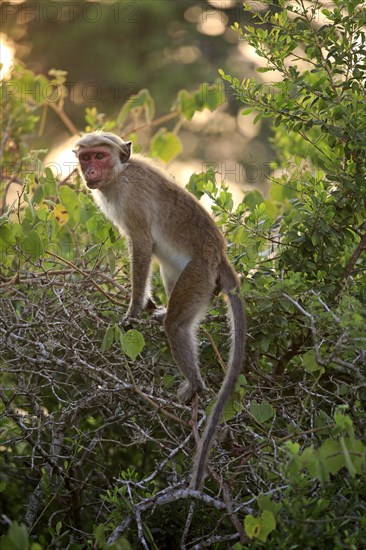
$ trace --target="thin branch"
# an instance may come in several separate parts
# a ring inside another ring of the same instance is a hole
[[[126,307],[126,303],[117,300],[103,289],[97,282],[93,280],[89,272],[85,271],[66,259],[61,257],[58,255],[49,251],[46,251],[46,255],[47,254],[53,257],[63,263],[71,267],[76,271],[81,274],[90,281],[97,290],[102,294],[111,302],[117,305],[121,306]]]
[[[195,499],[204,503],[209,506],[219,510],[226,510],[226,505],[225,503],[199,491],[192,490],[187,488],[188,489],[174,489],[166,493],[161,492],[139,503],[135,508],[142,512],[146,511],[157,506],[163,506],[179,500]],[[127,527],[131,522],[130,516],[124,519],[114,530],[108,539],[107,544],[111,544],[117,540],[123,533]]]
[[[61,108],[55,103],[51,101],[50,101],[46,103],[58,116],[72,135],[80,135],[79,131],[71,120],[62,108]]]
[[[347,281],[352,272],[353,269],[358,259],[363,251],[366,247],[366,232],[362,237],[359,244],[358,245],[351,257],[344,271],[343,278]]]

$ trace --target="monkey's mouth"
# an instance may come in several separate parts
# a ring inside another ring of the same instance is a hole
[[[90,180],[86,181],[86,184],[89,189],[94,189],[98,188],[99,184],[99,180]]]

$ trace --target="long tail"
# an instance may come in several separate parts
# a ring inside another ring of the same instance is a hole
[[[207,421],[206,426],[194,459],[192,476],[190,484],[190,488],[200,490],[202,486],[205,474],[206,465],[209,453],[213,444],[217,427],[221,419],[225,406],[233,391],[237,378],[241,371],[245,354],[246,326],[246,320],[243,302],[239,293],[239,283],[235,272],[228,262],[224,260],[220,267],[220,281],[222,290],[228,294],[232,327],[232,334],[231,355],[227,372],[217,397],[216,402]]]

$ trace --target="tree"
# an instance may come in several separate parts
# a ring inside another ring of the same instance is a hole
[[[212,453],[204,494],[186,490],[195,435],[201,429],[213,396],[193,408],[180,405],[173,398],[179,380],[159,325],[144,318],[132,333],[122,331],[117,323],[128,301],[127,262],[123,241],[97,210],[78,180],[57,182],[49,170],[43,171],[38,152],[30,157],[36,170],[20,170],[29,149],[22,128],[32,139],[37,109],[32,98],[13,95],[7,110],[7,137],[2,140],[5,157],[14,170],[1,174],[5,195],[10,182],[19,181],[19,198],[0,218],[2,312],[0,382],[2,443],[0,452],[2,503],[10,527],[2,540],[5,548],[86,548],[233,547],[237,550],[248,547],[361,547],[366,536],[365,381],[365,157],[366,126],[365,101],[365,8],[354,1],[336,2],[332,8],[280,0],[261,13],[252,13],[256,26],[236,30],[255,47],[266,63],[260,71],[280,70],[283,79],[271,86],[221,73],[247,109],[274,120],[273,144],[278,160],[267,198],[252,190],[235,209],[229,189],[217,186],[214,170],[192,175],[187,187],[198,196],[206,194],[212,199],[213,211],[229,242],[229,253],[241,277],[249,318],[249,342],[244,373],[225,412],[225,422]],[[203,372],[215,392],[223,379],[214,350],[227,350],[227,331],[222,331],[222,304],[217,300],[201,331]],[[147,90],[141,90],[114,122],[90,108],[86,113],[88,128],[106,127],[113,130],[130,123],[132,140],[138,146],[133,120],[155,127],[154,102]],[[194,92],[180,91],[170,116],[189,118],[205,105],[215,110],[222,94],[206,95],[204,85]],[[175,133],[159,128],[149,148],[166,161],[179,152],[178,124]],[[37,81],[46,86],[48,81],[18,67],[11,83]],[[156,275],[157,295],[163,299],[161,283]],[[53,86],[62,86],[60,72]]]

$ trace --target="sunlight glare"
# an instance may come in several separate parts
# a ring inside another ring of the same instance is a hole
[[[0,62],[2,66],[0,70],[0,80],[5,78],[9,76],[14,59],[14,53],[15,49],[13,44],[11,40],[7,36],[5,33],[0,33]]]

